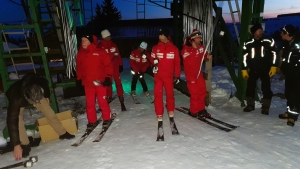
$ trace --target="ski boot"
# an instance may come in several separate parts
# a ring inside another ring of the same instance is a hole
[[[197,118],[197,113],[192,113],[189,109],[188,115],[193,116],[191,117]]]
[[[269,115],[269,110],[271,102],[271,99],[263,99],[262,102],[262,107],[261,114],[268,115]]]
[[[31,150],[31,148],[30,144],[26,145],[21,145],[23,151],[22,152],[22,157],[24,158],[28,157]]]
[[[131,91],[130,95],[133,97],[137,96],[136,95],[136,91],[134,90],[132,91]]]
[[[94,127],[98,125],[98,122],[94,122],[96,123],[88,123],[87,126],[86,133],[90,133],[93,129],[94,128],[96,128]]]
[[[59,135],[59,139],[63,140],[64,139],[72,139],[76,136],[71,134],[67,132],[66,133],[60,136]]]
[[[255,103],[253,98],[251,97],[247,97],[247,106],[242,110],[245,112],[250,112],[254,110],[255,110]]]
[[[108,103],[112,102],[112,97],[107,96],[106,99],[107,103],[110,104]]]
[[[122,104],[124,101],[124,97],[123,96],[119,96],[119,100]]]
[[[277,116],[281,119],[287,119],[288,117],[288,112],[284,112],[286,113],[280,114]]]
[[[102,124],[102,128],[108,128],[111,122],[111,120],[104,120]]]
[[[159,115],[157,116],[158,124],[157,139],[156,141],[164,141],[164,137],[163,126],[163,116],[161,115]]]
[[[206,111],[208,110],[204,109],[200,111],[197,113],[197,118],[203,120],[212,116]]]
[[[289,113],[288,112],[288,116],[287,125],[288,125],[293,127],[295,123],[295,121],[297,121],[299,114]]]
[[[147,97],[150,96],[150,95],[149,91],[144,91],[144,93]]]

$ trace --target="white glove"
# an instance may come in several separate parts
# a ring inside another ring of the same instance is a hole
[[[93,82],[95,86],[100,86],[101,84],[102,83],[98,80],[94,80]]]
[[[153,68],[153,73],[157,73],[158,72],[158,68],[159,67],[155,66]]]
[[[176,78],[175,76],[174,81],[174,82],[176,85],[180,82],[179,78]]]
[[[158,64],[159,60],[158,62],[158,59],[154,59],[153,64],[154,62],[154,65]]]

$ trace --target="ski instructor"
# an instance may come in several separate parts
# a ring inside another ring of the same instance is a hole
[[[89,133],[94,127],[98,125],[96,109],[96,99],[97,97],[98,104],[102,111],[103,125],[109,125],[111,118],[111,110],[109,105],[106,100],[107,87],[111,86],[111,79],[113,72],[113,66],[108,54],[104,50],[97,48],[97,37],[93,35],[89,34],[84,34],[81,39],[81,46],[78,52],[76,60],[76,64],[77,68],[76,72],[77,76],[77,80],[81,80],[84,87],[86,99],[86,111],[88,122],[86,132]]]
[[[117,94],[121,103],[124,102],[124,92],[120,76],[120,73],[124,72],[123,71],[123,64],[121,56],[119,50],[117,46],[112,40],[110,32],[106,29],[102,31],[101,30],[101,34],[102,38],[100,42],[97,47],[102,49],[106,51],[106,52],[109,56],[113,65],[113,74],[111,79],[113,79],[114,80],[117,92]],[[108,86],[107,89],[107,100],[109,104],[112,100],[112,86]]]
[[[179,84],[180,70],[180,60],[178,48],[174,44],[168,40],[169,32],[167,29],[163,28],[159,30],[159,40],[158,44],[153,47],[151,55],[151,62],[153,63],[154,83],[154,102],[155,110],[157,117],[158,121],[162,122],[164,110],[163,95],[163,88],[165,89],[166,95],[166,104],[167,110],[169,117],[174,117],[175,102],[174,93],[174,82]]]
[[[188,36],[183,46],[181,53],[183,60],[185,76],[186,77],[187,85],[190,95],[190,107],[189,114],[194,117],[200,118],[203,116],[207,115],[207,111],[206,111],[205,106],[206,86],[205,81],[202,71],[202,75],[197,78],[198,74],[201,70],[200,65],[201,65],[203,60],[207,60],[212,58],[212,55],[211,55],[206,52],[205,54],[205,48],[202,44],[202,36],[200,32],[196,29],[194,29],[190,36]]]
[[[20,160],[23,157],[27,157],[31,151],[30,142],[27,135],[25,127],[25,123],[23,119],[23,115],[25,108],[32,105],[36,107],[40,111],[44,114],[50,125],[57,133],[60,139],[71,139],[75,137],[75,136],[68,133],[59,120],[50,106],[50,100],[49,102],[50,94],[50,90],[48,86],[48,82],[46,79],[39,76],[35,74],[27,74],[20,80],[11,85],[5,94],[9,102],[7,112],[7,126],[11,144],[14,146],[14,156],[16,160]]]
[[[147,69],[150,65],[148,59],[150,58],[150,54],[147,50],[147,43],[143,41],[138,48],[132,51],[130,55],[130,65],[132,77],[131,86],[131,94],[132,96],[136,96],[136,85],[138,80],[139,80],[142,86],[144,94],[146,95],[150,95],[148,89],[147,85],[144,78],[144,74]]]

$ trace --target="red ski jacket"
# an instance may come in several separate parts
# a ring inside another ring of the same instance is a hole
[[[141,54],[138,49],[136,49],[132,51],[130,55],[130,66],[133,71],[138,72],[144,73],[150,64],[149,61],[150,63],[150,56],[151,56],[149,52],[145,51],[144,54]],[[147,58],[143,58],[143,55],[147,56],[145,57]]]
[[[82,84],[87,87],[92,87],[94,86],[93,82],[94,80],[98,80],[102,83],[105,79],[105,77],[111,77],[113,73],[113,66],[110,58],[108,54],[103,50],[97,48],[95,44],[90,44],[87,48],[87,49],[80,48],[78,52],[76,60],[76,64],[77,70],[76,69],[77,78],[78,80],[82,79]]]
[[[205,47],[202,45],[197,48],[194,48],[190,46],[188,46],[184,44],[181,53],[183,59],[184,69],[186,80],[191,82],[196,80],[200,69],[200,65],[203,57],[203,60],[208,60],[207,57],[207,51],[204,57],[204,55]]]
[[[164,42],[160,42],[152,48],[151,59],[152,64],[155,58],[159,60],[157,65],[158,69],[158,72],[154,74],[154,78],[155,76],[166,77],[174,77],[179,78],[181,69],[180,66],[180,60],[178,48],[171,42],[163,43]]]
[[[102,39],[98,45],[97,47],[102,49],[106,51],[106,53],[108,53],[112,62],[115,67],[116,65],[119,66],[123,65],[121,56],[118,48],[115,43],[114,43],[111,41],[107,41]]]

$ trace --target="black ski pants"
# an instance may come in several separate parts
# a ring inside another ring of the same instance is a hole
[[[132,75],[131,90],[132,91],[136,90],[136,85],[138,80],[139,80],[142,86],[144,92],[148,91],[148,88],[144,78],[144,74],[142,73],[137,73]]]
[[[260,79],[261,81],[261,88],[263,95],[263,99],[272,99],[273,93],[271,90],[271,86],[269,74],[269,71],[260,71],[250,70],[249,75],[248,81],[247,82],[246,97],[249,97],[254,98],[255,95],[256,85],[257,80]]]
[[[294,74],[286,74],[285,81],[285,94],[287,101],[287,106],[289,106],[291,110],[297,111],[299,114],[300,110],[300,79],[298,74],[298,76]]]

